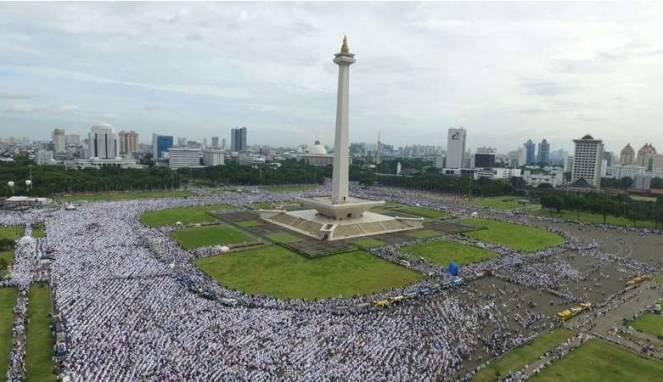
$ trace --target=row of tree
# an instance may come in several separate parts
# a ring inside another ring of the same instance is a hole
[[[602,215],[604,224],[607,222],[607,217],[612,216],[623,217],[632,221],[634,225],[638,221],[651,221],[655,222],[656,227],[663,226],[663,197],[658,197],[655,203],[646,201],[634,200],[626,194],[612,195],[601,193],[591,193],[583,194],[554,192],[550,192],[540,196],[540,202],[542,207],[551,209],[559,213],[565,210],[587,212],[594,213]]]

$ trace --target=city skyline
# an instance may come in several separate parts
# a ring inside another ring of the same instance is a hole
[[[335,81],[328,78],[334,68],[327,58],[346,32],[368,69],[358,68],[351,104],[353,132],[349,141],[373,142],[379,129],[385,142],[444,144],[448,127],[466,127],[469,147],[492,146],[505,153],[530,139],[546,138],[553,149],[572,150],[572,139],[590,133],[616,152],[646,131],[645,142],[663,143],[663,130],[649,127],[663,118],[658,71],[663,59],[663,45],[656,38],[663,30],[657,23],[663,13],[663,6],[650,3],[634,9],[626,4],[488,4],[412,4],[176,4],[160,5],[104,4],[94,8],[73,4],[2,4],[3,36],[0,53],[0,122],[4,136],[29,136],[46,141],[55,128],[83,133],[96,123],[110,123],[118,130],[136,130],[144,140],[152,134],[200,137],[225,136],[232,127],[247,126],[252,132],[252,144],[282,146],[320,141],[330,145]],[[339,27],[337,19],[349,20]]]

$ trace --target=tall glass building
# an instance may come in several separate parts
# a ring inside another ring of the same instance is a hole
[[[165,136],[153,134],[152,141],[153,152],[153,156],[154,160],[164,159],[164,153],[168,151],[173,145],[173,136]]]

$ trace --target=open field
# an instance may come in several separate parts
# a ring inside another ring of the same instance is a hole
[[[250,237],[238,230],[230,226],[224,225],[212,225],[210,226],[187,228],[175,231],[170,234],[171,238],[176,241],[179,245],[188,250],[215,245],[228,245],[251,241]]]
[[[11,226],[7,227],[0,227],[0,239],[10,239],[14,240],[18,239],[22,237],[24,232],[24,228],[19,226]]]
[[[170,198],[176,198],[187,197],[193,195],[188,191],[129,191],[127,192],[113,192],[91,193],[86,193],[67,195],[62,196],[59,200],[70,201],[88,201],[92,202],[101,201],[115,201],[128,200],[147,199]]]
[[[274,193],[299,192],[306,192],[313,191],[319,186],[316,184],[302,184],[300,185],[283,185],[265,186],[264,188],[268,191]]]
[[[31,287],[29,294],[27,334],[26,347],[26,358],[25,362],[27,371],[25,376],[27,381],[57,381],[56,375],[53,372],[52,353],[52,349],[54,342],[51,335],[49,314],[50,304],[50,296],[48,287],[42,284],[38,284]]]
[[[414,272],[372,256],[362,251],[358,251],[312,259],[307,258],[277,246],[269,246],[252,250],[199,259],[195,262],[201,270],[221,284],[230,288],[244,291],[251,294],[261,294],[279,298],[294,299],[313,299],[372,294],[383,290],[403,286],[419,280],[423,277]]]
[[[505,210],[505,211],[518,209],[525,208],[529,209],[538,208],[538,204],[521,203],[522,198],[515,197],[511,196],[503,196],[501,197],[493,197],[477,198],[473,198],[469,200],[470,204],[471,204],[478,208],[487,208],[499,210]]]
[[[555,382],[559,381],[572,382],[613,382],[636,381],[660,381],[663,374],[663,362],[644,358],[614,345],[598,340],[590,340],[558,361],[546,368],[538,375],[529,380],[539,382]]]
[[[655,279],[658,283],[663,284],[663,274],[659,274],[659,275],[655,277]]]
[[[294,242],[300,240],[300,238],[292,234],[285,232],[278,232],[267,235],[267,238],[275,242],[280,243],[289,243]]]
[[[11,350],[12,338],[12,329],[15,319],[13,310],[18,296],[17,290],[13,288],[0,288],[0,375],[4,381],[9,363],[9,358]]]
[[[547,333],[522,346],[508,352],[492,362],[474,376],[473,382],[490,382],[497,381],[498,376],[503,376],[521,369],[526,365],[530,364],[535,361],[542,355],[558,346],[570,337],[573,333],[566,329],[555,329]]]
[[[0,251],[0,259],[3,259],[6,263],[8,267],[12,266],[14,257],[14,251],[12,250],[9,250],[5,251]],[[6,268],[4,268],[0,267],[0,280],[4,275],[5,270],[6,272]]]
[[[33,226],[31,236],[34,238],[41,238],[45,237],[45,230],[43,226],[44,225],[38,225],[34,227]]]
[[[167,209],[148,212],[141,215],[140,218],[141,223],[150,227],[159,227],[176,224],[179,221],[186,225],[192,224],[209,223],[213,223],[217,221],[215,217],[209,214],[212,212],[225,210],[231,207],[221,204],[216,205],[212,205],[197,207],[184,207]]]
[[[442,211],[435,210],[423,207],[411,206],[392,202],[388,202],[382,207],[377,207],[370,210],[377,213],[385,213],[391,215],[408,215],[421,217],[429,219],[439,219],[444,218],[449,216],[448,214]]]
[[[586,224],[604,224],[603,215],[594,213],[574,211],[562,211],[558,213],[549,209],[542,209],[536,212],[537,215],[559,218],[572,222]],[[656,224],[652,221],[636,221],[635,226],[632,220],[622,217],[608,215],[605,222],[609,225],[623,227],[648,228],[654,228]]]
[[[465,235],[474,239],[510,248],[514,250],[526,252],[533,252],[564,243],[564,238],[554,233],[542,229],[499,221],[479,219],[462,219],[461,223],[485,228],[479,230],[465,233]]]
[[[367,249],[384,246],[386,244],[383,242],[375,239],[367,238],[366,239],[362,239],[356,240],[352,243],[356,246],[361,249]]]
[[[247,221],[238,222],[237,225],[244,228],[249,228],[258,226],[262,224],[260,221],[256,220],[245,220]]]
[[[460,265],[464,265],[484,261],[496,257],[496,253],[479,248],[450,241],[432,241],[430,242],[402,248],[401,252],[407,253],[416,257],[422,257],[428,261],[443,266],[447,266],[452,261]]]
[[[629,325],[638,331],[652,335],[659,338],[663,339],[663,316],[650,313],[644,313]]]
[[[416,230],[410,231],[405,232],[410,236],[421,239],[437,237],[442,235],[441,233],[433,230],[425,229],[420,229]]]

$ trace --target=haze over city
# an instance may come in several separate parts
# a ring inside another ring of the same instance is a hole
[[[119,129],[138,131],[146,144],[152,133],[198,138],[228,134],[231,127],[246,126],[251,130],[251,143],[284,146],[311,143],[316,139],[332,147],[336,90],[335,67],[330,58],[345,33],[361,65],[353,67],[350,104],[351,141],[376,141],[380,129],[383,141],[395,144],[445,144],[448,127],[466,127],[469,147],[492,146],[503,152],[519,147],[528,138],[546,138],[554,148],[572,149],[572,139],[591,133],[616,152],[628,142],[638,147],[647,142],[663,142],[663,130],[655,125],[663,119],[663,41],[663,4],[585,3],[547,4],[540,3],[302,4],[287,3],[271,4],[27,4],[1,3],[0,8],[0,135],[48,140],[54,127],[85,134],[94,123],[106,122]]]

